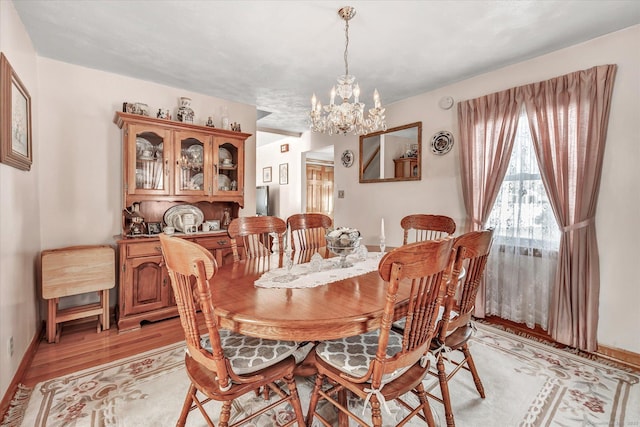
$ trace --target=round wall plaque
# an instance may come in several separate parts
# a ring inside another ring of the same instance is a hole
[[[342,154],[341,159],[343,166],[348,168],[352,166],[354,161],[354,153],[350,150],[345,150]]]
[[[443,155],[449,152],[453,146],[454,140],[453,136],[450,132],[446,131],[440,131],[435,134],[432,138],[431,143],[432,152],[438,155]]]

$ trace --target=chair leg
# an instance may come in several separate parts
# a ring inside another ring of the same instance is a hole
[[[419,400],[420,401],[425,418],[429,427],[435,427],[435,421],[429,404],[427,399],[427,395],[422,382],[416,388]]]
[[[382,425],[382,417],[380,407],[380,403],[377,398],[377,396],[373,395],[370,400],[369,402],[371,406],[372,420],[373,426],[376,427],[381,427]]]
[[[306,423],[307,427],[311,427],[315,412],[317,404],[319,400],[320,395],[319,393],[321,389],[322,385],[324,381],[324,375],[317,373],[314,386],[311,396],[308,410],[307,415],[307,419]]]
[[[447,375],[445,370],[444,359],[439,353],[436,365],[437,366],[438,376],[441,392],[442,400],[445,410],[446,423],[448,427],[452,427],[455,426],[454,418],[450,400],[450,395],[448,387]]]
[[[467,344],[465,343],[461,349],[465,357],[465,360],[473,377],[474,382],[477,390],[481,398],[485,399],[485,393],[483,385],[481,381],[474,362],[472,356],[470,352]]]
[[[297,386],[293,374],[284,377],[285,381],[289,390],[289,394],[292,400],[290,401],[296,415],[297,422],[299,427],[304,426],[305,422],[304,414],[301,405],[301,403],[297,389]]]
[[[230,418],[232,400],[227,400],[229,401],[224,401],[222,406],[219,423],[218,422],[218,427],[228,427],[228,425]]]
[[[193,401],[195,397],[196,390],[195,386],[191,383],[184,402],[180,416],[176,424],[176,427],[181,427],[185,426],[187,417],[190,411]]]

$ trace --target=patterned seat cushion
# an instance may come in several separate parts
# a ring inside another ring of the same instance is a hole
[[[290,341],[277,341],[251,337],[235,333],[224,329],[219,330],[224,355],[229,360],[234,372],[240,375],[250,374],[273,365],[281,361],[294,353],[298,348],[298,343]],[[201,337],[201,347],[210,352],[212,348],[208,335]]]
[[[316,355],[323,360],[335,368],[352,376],[356,377],[360,377],[366,374],[370,364],[375,358],[378,346],[379,330],[377,330],[355,336],[321,342],[316,347]],[[401,351],[402,336],[395,334],[390,334],[387,349],[387,356],[389,357]],[[383,376],[383,383],[387,383],[403,374],[410,367],[406,367]]]

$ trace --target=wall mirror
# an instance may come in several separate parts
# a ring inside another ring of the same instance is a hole
[[[421,180],[422,122],[417,122],[361,136],[359,141],[360,183]]]

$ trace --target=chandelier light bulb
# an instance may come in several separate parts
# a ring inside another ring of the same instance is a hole
[[[339,133],[346,134],[351,132],[355,135],[361,135],[380,130],[386,130],[386,126],[384,113],[385,109],[381,107],[380,96],[376,88],[374,92],[374,108],[369,109],[366,118],[364,112],[365,104],[359,101],[361,92],[355,76],[349,74],[348,57],[349,31],[349,20],[355,16],[355,9],[347,6],[338,10],[338,14],[345,22],[345,36],[346,40],[344,53],[345,73],[337,78],[337,86],[332,87],[330,97],[330,104],[322,108],[321,101],[318,101],[314,93],[312,99],[312,107],[310,113],[311,131],[330,134]],[[342,103],[338,105],[334,104],[336,95],[342,99]],[[350,101],[353,95],[353,102]]]

